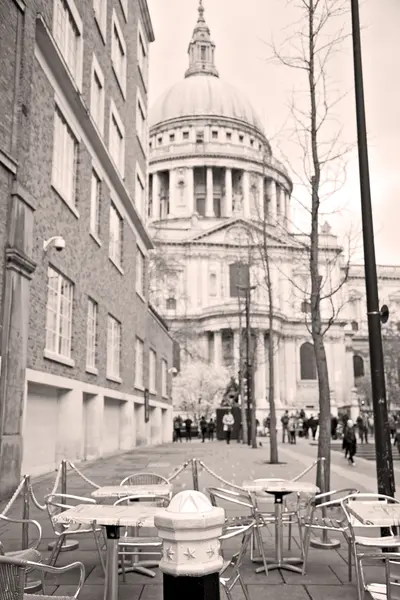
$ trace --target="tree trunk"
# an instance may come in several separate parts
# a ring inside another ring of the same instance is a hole
[[[242,328],[241,305],[240,296],[240,292],[238,296],[239,337],[239,379],[240,377],[239,386],[240,399],[241,413],[241,440],[243,444],[247,444],[248,440],[247,422],[246,407],[246,402],[244,397],[243,382],[244,370],[243,349]]]

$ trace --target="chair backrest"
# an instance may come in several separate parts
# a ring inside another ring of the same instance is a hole
[[[168,479],[158,474],[148,472],[150,473],[136,473],[128,476],[120,482],[120,486],[127,485],[141,485],[167,484],[169,483]]]
[[[24,561],[3,556],[0,556],[0,600],[23,600],[24,596],[25,581],[26,575],[26,562]]]
[[[219,500],[234,504],[235,505],[243,506],[252,510],[255,508],[250,494],[246,490],[240,491],[234,491],[228,490],[224,488],[217,488],[211,487],[206,489],[208,494],[209,494],[212,506],[219,506],[216,500]]]
[[[349,507],[355,510],[358,503],[365,504],[369,504],[378,502],[382,502],[388,504],[399,504],[400,501],[392,497],[383,494],[373,493],[356,493],[349,495],[342,499],[341,505],[346,516],[349,526],[351,532],[354,533],[353,528],[368,528],[377,529],[377,526],[373,524],[356,522],[354,517],[348,509]]]
[[[136,494],[120,498],[116,501],[115,501],[113,505],[116,506],[123,504],[129,504],[132,502],[138,502],[148,504],[154,506],[167,507],[170,501],[169,495],[143,494]]]
[[[385,564],[386,570],[387,600],[400,600],[400,559],[398,560],[386,560]]]

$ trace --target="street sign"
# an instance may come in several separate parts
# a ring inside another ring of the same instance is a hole
[[[387,305],[383,305],[381,308],[380,313],[381,324],[386,324],[389,318],[389,309]]]

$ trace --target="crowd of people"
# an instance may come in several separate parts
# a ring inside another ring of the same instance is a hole
[[[193,421],[188,416],[184,421],[180,415],[179,415],[174,418],[173,424],[174,432],[174,442],[182,442],[183,436],[188,443],[192,440],[193,428]],[[216,428],[215,420],[211,417],[208,421],[203,415],[199,422],[199,428],[201,435],[203,444],[207,439],[213,442]]]

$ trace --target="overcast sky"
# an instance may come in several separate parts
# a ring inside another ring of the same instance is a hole
[[[295,165],[297,160],[293,148],[288,141],[289,105],[293,90],[302,86],[301,74],[267,62],[269,51],[267,44],[272,38],[280,43],[297,15],[289,0],[204,0],[205,17],[216,45],[216,63],[221,78],[245,92],[265,124],[265,130],[279,159],[283,157],[279,150]],[[380,264],[400,264],[400,151],[400,47],[399,42],[400,0],[365,0],[361,7],[363,58],[372,193],[374,212],[377,259]],[[197,17],[198,0],[148,0],[156,38],[150,53],[150,105],[166,89],[182,79],[188,63],[187,48]],[[343,236],[352,222],[352,233],[359,231],[360,215],[360,201],[357,150],[355,146],[349,157],[345,184],[336,196],[335,205],[341,209],[328,217],[336,233]],[[352,55],[351,46],[349,41],[342,51],[336,55],[330,67],[337,89],[349,93],[336,110],[338,122],[343,126],[343,142],[356,145]],[[299,190],[293,194],[300,197]]]

